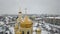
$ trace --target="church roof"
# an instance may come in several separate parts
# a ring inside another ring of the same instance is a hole
[[[24,27],[28,28],[32,26],[32,21],[27,17],[29,16],[25,16],[23,21],[22,21],[20,25],[22,26],[20,27]]]

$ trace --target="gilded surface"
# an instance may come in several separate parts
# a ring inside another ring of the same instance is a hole
[[[28,28],[32,27],[32,22],[33,21],[29,20],[28,16],[25,16],[24,20],[20,23],[20,26],[24,28]]]

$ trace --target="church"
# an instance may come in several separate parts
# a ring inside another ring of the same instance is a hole
[[[30,20],[28,16],[27,17],[27,13],[24,17],[23,19],[22,17],[22,13],[21,9],[19,9],[17,21],[16,19],[16,23],[14,29],[15,34],[33,34],[33,24],[32,20]],[[39,26],[35,31],[36,31],[36,34],[41,34],[41,30]],[[27,11],[27,9],[25,9],[25,14]]]

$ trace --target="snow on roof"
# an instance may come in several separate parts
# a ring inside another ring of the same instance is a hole
[[[39,20],[43,18],[35,18],[35,20]]]
[[[33,27],[33,31],[35,31],[37,28],[38,27]]]
[[[45,17],[48,18],[55,18],[53,17]]]
[[[55,19],[60,19],[60,17],[55,17]]]
[[[60,17],[45,17],[48,18],[52,19],[55,18],[56,19],[60,19]]]

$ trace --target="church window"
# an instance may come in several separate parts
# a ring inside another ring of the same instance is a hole
[[[29,31],[26,33],[29,34]]]
[[[24,31],[22,31],[22,34],[24,34]]]

